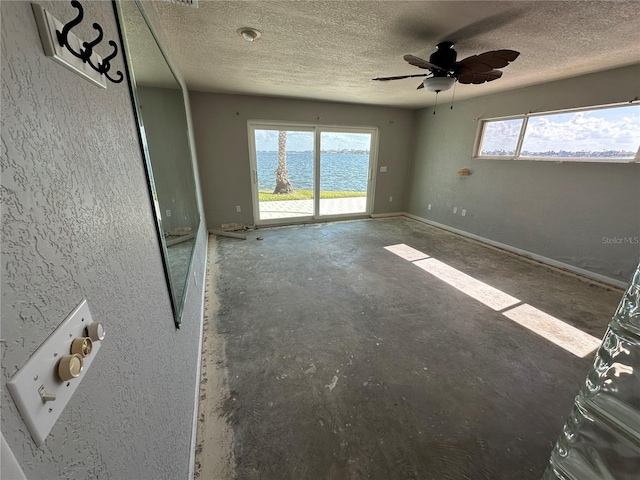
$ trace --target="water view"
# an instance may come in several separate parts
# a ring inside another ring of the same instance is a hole
[[[368,175],[369,159],[369,154],[365,152],[360,153],[339,153],[327,152],[321,154],[321,179],[320,186],[322,191],[353,191],[366,192]],[[313,176],[314,172],[313,151],[287,152],[287,166],[290,182],[294,190],[313,190]],[[257,157],[259,190],[273,191],[275,187],[275,172],[278,160],[276,151],[257,151]]]

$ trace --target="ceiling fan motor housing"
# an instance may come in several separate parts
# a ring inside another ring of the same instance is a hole
[[[457,56],[457,52],[453,47],[455,43],[449,41],[441,42],[436,46],[436,50],[430,57],[429,62],[442,68],[444,70],[432,69],[434,76],[439,77],[446,77],[453,64],[456,62]]]

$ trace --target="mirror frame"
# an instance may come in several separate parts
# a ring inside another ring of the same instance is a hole
[[[202,215],[196,189],[194,191],[197,221],[194,230],[194,242],[189,259],[186,276],[181,298],[176,300],[174,285],[170,271],[168,251],[165,239],[161,213],[156,190],[150,153],[140,110],[132,61],[129,55],[129,44],[123,27],[124,19],[120,4],[121,0],[112,0],[116,23],[121,45],[124,67],[136,125],[137,135],[144,160],[144,167],[147,179],[147,185],[156,226],[156,231],[158,239],[168,291],[176,328],[180,328],[182,321],[182,315],[194,262],[194,254],[202,219]],[[192,170],[195,189],[197,184],[192,141],[192,134],[188,118],[187,100],[183,83],[179,80],[139,0],[132,1],[145,23],[168,68],[175,80],[181,92],[186,118],[185,127],[189,148],[189,164]]]

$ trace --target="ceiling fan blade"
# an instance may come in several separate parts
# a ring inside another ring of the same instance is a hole
[[[471,43],[470,40],[482,37],[488,33],[504,27],[513,22],[523,15],[525,11],[524,8],[516,7],[518,8],[504,9],[499,12],[473,22],[464,26],[453,32],[449,32],[445,35],[442,35],[442,41],[446,40],[451,41],[460,46],[467,42]]]
[[[498,70],[492,70],[488,72],[474,72],[467,70],[457,77],[458,82],[462,84],[479,84],[492,81],[498,79],[502,76],[502,71]]]
[[[402,79],[408,78],[419,77],[424,77],[430,75],[428,74],[415,74],[413,75],[404,75],[400,76],[384,77],[377,77],[372,79],[372,80],[379,81],[386,81]]]
[[[403,59],[412,65],[425,69],[432,69],[443,70],[442,68],[434,64],[413,55],[408,54],[404,55]]]
[[[477,73],[482,73],[492,71],[493,69],[506,67],[509,63],[513,61],[519,56],[519,52],[512,50],[495,50],[468,57],[458,62],[454,63],[453,67],[454,71],[464,72],[468,70]]]
[[[451,41],[460,46],[471,48],[478,48],[478,40],[484,39],[486,34],[507,26],[522,17],[529,7],[516,7],[510,8],[506,6],[500,6],[498,13],[489,13],[493,11],[490,4],[486,9],[480,6],[474,10],[474,17],[480,16],[484,17],[464,25],[464,17],[455,20],[456,24],[460,23],[459,28],[451,32],[452,24],[446,25],[440,21],[435,21],[429,13],[430,9],[414,9],[400,16],[394,24],[393,33],[401,36],[407,40],[418,45],[425,45],[436,44],[443,41]]]

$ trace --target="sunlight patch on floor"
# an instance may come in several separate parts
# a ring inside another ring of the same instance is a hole
[[[503,313],[503,315],[524,327],[534,332],[579,357],[584,357],[590,354],[600,346],[600,340],[560,320],[527,304],[522,304]]]
[[[497,311],[501,310],[520,303],[520,300],[511,296],[448,265],[433,258],[426,259],[414,262],[415,265],[438,278],[451,286]]]
[[[418,260],[424,259],[429,257],[429,256],[405,244],[399,244],[383,247],[387,250],[401,257],[402,258],[411,262]]]
[[[561,320],[495,288],[436,259],[405,244],[398,244],[384,247],[388,251],[410,262],[472,298],[497,311],[501,311],[504,316],[575,355],[581,357],[586,357],[599,347],[601,340],[578,329]]]

